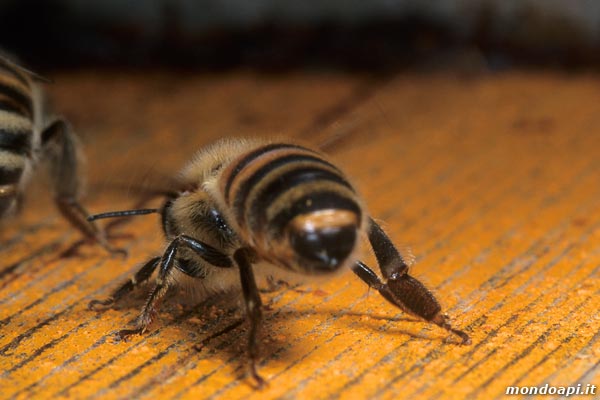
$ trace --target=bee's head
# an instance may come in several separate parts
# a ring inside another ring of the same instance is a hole
[[[336,209],[325,209],[298,215],[291,220],[286,231],[286,238],[291,249],[294,260],[288,260],[288,265],[293,264],[295,269],[307,274],[316,275],[334,272],[346,263],[357,247],[357,241],[359,220],[354,212]]]

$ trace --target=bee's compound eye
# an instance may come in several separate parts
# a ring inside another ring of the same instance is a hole
[[[317,274],[331,272],[335,270],[344,263],[355,247],[357,237],[356,226],[352,225],[346,225],[342,226],[326,227],[320,229],[310,230],[291,230],[289,239],[292,247],[301,261],[301,267],[306,268],[308,273],[313,273]]]

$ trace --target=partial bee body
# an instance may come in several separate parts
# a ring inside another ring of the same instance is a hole
[[[86,220],[88,214],[77,200],[82,186],[79,173],[81,155],[78,141],[67,121],[62,118],[52,116],[47,113],[44,94],[40,84],[43,78],[21,67],[6,57],[0,55],[0,220],[8,217],[20,208],[24,192],[29,179],[40,164],[47,164],[56,205],[65,218],[88,238],[96,241],[110,251],[114,251],[107,243],[102,232],[92,223]]]
[[[252,375],[260,386],[265,382],[256,371],[257,349],[257,332],[261,319],[261,300],[254,275],[279,277],[279,271],[297,275],[328,276],[348,268],[391,303],[409,313],[434,323],[459,336],[464,344],[471,343],[468,335],[451,327],[437,300],[423,284],[408,274],[408,265],[383,230],[368,215],[361,199],[343,173],[320,153],[295,144],[241,139],[220,141],[200,152],[181,174],[182,189],[179,193],[170,195],[160,209],[105,213],[92,219],[155,212],[161,213],[164,232],[169,243],[162,256],[153,258],[142,267],[133,278],[118,289],[105,301],[94,300],[89,307],[112,304],[150,276],[158,268],[156,284],[139,317],[135,329],[120,331],[120,337],[145,332],[155,315],[158,302],[182,274],[196,279],[196,286],[205,293],[241,287],[250,324],[248,347]],[[384,279],[380,279],[376,273],[358,259],[361,237],[367,237],[373,249]]]

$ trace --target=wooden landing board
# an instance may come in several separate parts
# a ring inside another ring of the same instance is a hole
[[[461,78],[451,74],[427,75],[399,74],[385,82],[325,72],[272,76],[240,72],[217,75],[146,74],[89,71],[56,76],[49,90],[57,108],[70,118],[86,145],[89,188],[85,203],[93,213],[128,208],[137,202],[136,186],[151,184],[175,173],[197,149],[219,137],[279,135],[324,145],[362,192],[372,214],[396,242],[410,245],[417,259],[412,273],[432,288],[455,324],[472,335],[472,346],[459,346],[445,331],[399,312],[348,272],[335,278],[262,295],[267,306],[262,334],[260,372],[269,380],[270,388],[256,393],[246,375],[246,325],[235,304],[216,297],[204,301],[176,293],[164,305],[150,333],[119,343],[113,333],[131,323],[142,306],[147,289],[138,291],[116,308],[101,313],[87,310],[89,300],[105,297],[145,261],[165,249],[157,216],[137,217],[118,231],[129,236],[114,241],[129,251],[129,259],[108,256],[100,247],[86,246],[73,258],[58,257],[78,236],[57,214],[43,185],[33,184],[23,215],[5,224],[0,232],[0,398],[163,399],[307,399],[502,398],[508,386],[600,384],[600,99],[600,77],[528,72]],[[374,266],[373,257],[367,253],[363,259]]]

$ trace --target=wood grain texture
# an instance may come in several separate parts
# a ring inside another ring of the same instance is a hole
[[[33,184],[23,214],[3,225],[0,234],[0,392],[2,398],[75,398],[96,399],[161,398],[296,399],[376,398],[387,399],[503,398],[507,386],[600,384],[600,272],[600,79],[596,76],[522,72],[466,78],[448,74],[400,74],[388,80],[370,80],[352,76],[321,73],[270,76],[241,72],[200,76],[158,73],[83,72],[59,75],[49,89],[58,109],[70,118],[87,145],[89,189],[84,203],[94,212],[128,208],[137,202],[136,186],[150,186],[175,173],[196,150],[219,137],[281,135],[324,146],[353,179],[367,201],[370,211],[398,244],[409,244],[418,258],[412,273],[432,288],[457,327],[466,329],[473,338],[472,346],[459,346],[445,331],[400,313],[348,272],[333,279],[262,295],[266,305],[260,370],[271,386],[257,393],[246,375],[245,341],[246,325],[236,304],[221,298],[197,299],[175,293],[165,304],[150,333],[117,343],[113,333],[133,321],[143,303],[147,287],[106,313],[87,310],[89,300],[106,296],[145,260],[162,252],[164,245],[157,216],[137,217],[117,231],[129,235],[114,241],[129,250],[129,258],[110,257],[100,247],[86,246],[73,258],[58,257],[79,236],[56,213],[42,184]],[[367,253],[364,260],[374,266],[373,257]]]

